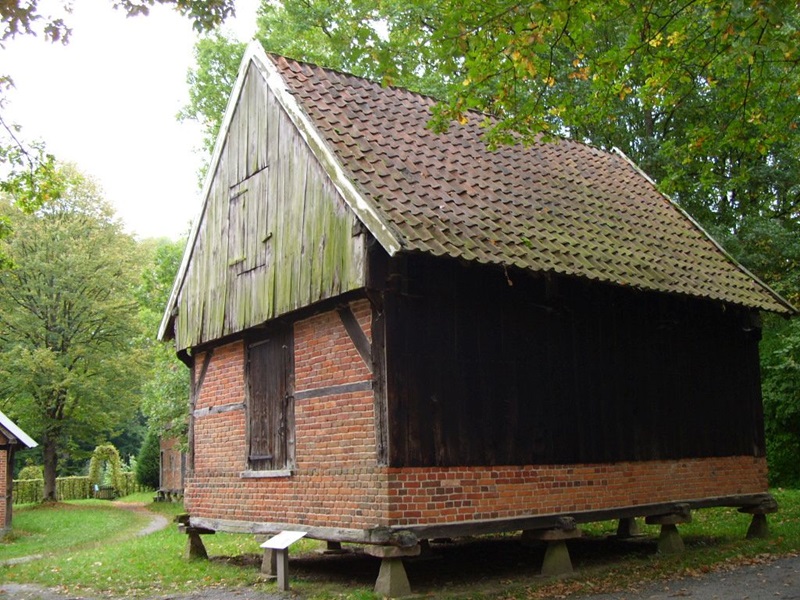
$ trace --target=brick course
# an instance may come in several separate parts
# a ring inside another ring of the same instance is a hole
[[[719,496],[765,492],[768,484],[765,458],[733,457],[587,465],[426,468],[389,468],[376,465],[373,395],[371,391],[332,393],[330,389],[318,396],[308,397],[308,393],[338,385],[370,382],[371,375],[346,332],[336,311],[327,312],[294,323],[295,393],[307,392],[295,402],[295,462],[292,476],[273,478],[242,478],[241,473],[246,470],[244,346],[240,340],[215,349],[195,409],[234,408],[223,412],[211,412],[195,419],[195,469],[187,478],[185,500],[192,517],[253,522],[359,529],[370,529],[381,526],[446,523],[609,508]],[[371,307],[365,299],[350,305],[364,332],[371,339]],[[203,363],[199,353],[196,369]]]

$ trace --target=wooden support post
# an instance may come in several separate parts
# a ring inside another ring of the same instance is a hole
[[[529,542],[536,540],[546,542],[547,546],[541,569],[541,574],[548,577],[569,575],[574,572],[566,540],[578,538],[582,536],[581,530],[575,527],[573,522],[565,524],[572,529],[563,529],[559,528],[539,530],[530,530],[523,532],[523,538]]]
[[[273,563],[276,568],[277,586],[282,591],[289,591],[288,558],[289,546],[303,537],[307,535],[307,532],[297,531],[283,531],[267,540],[260,546],[265,550],[265,554],[262,560],[262,573],[264,568],[265,563],[269,560],[268,569],[272,569]],[[272,552],[268,560],[267,552]]]
[[[402,558],[410,556],[418,556],[421,550],[419,544],[410,548],[405,548],[390,546],[369,546],[365,548],[365,553],[382,559],[379,574],[375,586],[375,594],[385,598],[401,598],[412,595],[410,585]]]
[[[640,536],[641,532],[638,523],[635,518],[632,517],[628,518],[623,518],[619,520],[616,537],[619,539],[628,539]]]
[[[682,540],[676,526],[678,524],[691,522],[691,513],[687,506],[686,508],[678,512],[660,515],[653,515],[646,517],[646,523],[661,525],[661,530],[658,542],[658,552],[664,554],[675,554],[683,552],[685,548]]]
[[[273,550],[276,556],[277,568],[277,585],[279,590],[284,591],[289,591],[288,548]]]

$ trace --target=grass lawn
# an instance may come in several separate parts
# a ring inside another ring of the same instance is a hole
[[[499,600],[559,597],[566,595],[618,590],[663,578],[695,575],[717,568],[762,561],[774,556],[800,552],[800,491],[773,490],[782,511],[770,516],[771,540],[744,540],[749,518],[733,509],[695,510],[692,523],[679,526],[687,551],[679,556],[659,556],[655,551],[658,527],[643,527],[646,536],[633,542],[618,542],[608,538],[616,529],[615,521],[585,526],[586,538],[569,543],[578,574],[570,579],[553,581],[537,576],[543,549],[522,547],[513,536],[497,536],[434,546],[438,559],[409,561],[407,568],[414,592],[439,598],[493,598]],[[46,507],[14,507],[14,534],[0,544],[0,560],[33,554],[45,554],[41,560],[0,567],[0,581],[59,587],[73,594],[107,594],[115,596],[160,596],[212,586],[239,587],[274,591],[274,583],[264,582],[259,575],[260,548],[254,536],[226,534],[203,536],[211,561],[186,561],[183,556],[187,538],[173,525],[145,537],[134,536],[148,521],[145,516],[116,508],[110,501],[82,501]],[[322,544],[304,540],[292,547],[292,588],[308,599],[370,599],[379,561],[357,554],[324,558],[314,551]],[[183,511],[181,504],[149,504],[148,509],[171,518]],[[150,495],[123,501],[150,501]]]

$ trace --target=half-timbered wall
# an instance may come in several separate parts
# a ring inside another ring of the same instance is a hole
[[[175,332],[177,349],[182,349],[239,332],[287,312],[363,286],[364,236],[354,217],[266,84],[260,71],[251,64],[243,87],[208,190],[208,197],[182,288],[179,292]]]
[[[209,362],[193,415],[195,468],[187,477],[185,503],[193,518],[234,523],[242,530],[247,530],[249,523],[291,524],[361,530],[387,524],[385,513],[388,503],[386,468],[378,466],[376,459],[374,404],[370,366],[359,351],[345,325],[340,310],[332,310],[291,323],[293,346],[294,455],[290,470],[256,472],[248,461],[245,344],[237,341],[215,348]],[[364,299],[343,305],[367,340],[371,340],[372,309]],[[205,354],[199,352],[195,362],[196,378],[204,362]]]
[[[386,294],[387,389],[390,442],[389,465],[397,467],[588,464],[727,456],[763,456],[764,448],[757,344],[760,330],[747,313],[720,305],[563,279],[551,280],[417,256],[395,262],[390,280],[395,290]]]

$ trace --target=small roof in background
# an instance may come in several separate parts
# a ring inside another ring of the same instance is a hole
[[[28,448],[33,448],[39,445],[21,429],[8,417],[0,410],[0,433],[1,433],[12,442],[17,442]]]

